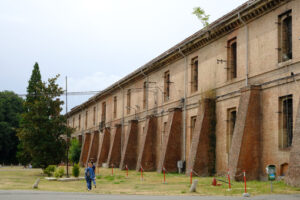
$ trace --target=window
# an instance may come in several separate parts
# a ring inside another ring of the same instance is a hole
[[[278,30],[279,48],[278,47],[279,55],[278,53],[279,62],[282,62],[292,59],[292,21],[291,10],[279,16],[278,21],[279,28]]]
[[[231,108],[227,110],[227,153],[229,153],[231,146],[232,139],[234,131],[234,129],[236,121],[236,108]]]
[[[170,72],[168,71],[166,71],[164,75],[164,101],[168,101],[170,97]]]
[[[81,127],[81,115],[79,113],[78,122],[79,125],[78,126],[80,131]]]
[[[193,116],[191,117],[190,126],[190,143],[192,143],[192,139],[195,128],[197,116]]]
[[[279,100],[279,116],[280,114],[279,121],[279,148],[282,149],[290,147],[292,145],[293,133],[293,100],[292,95],[287,95],[289,96],[280,97]]]
[[[146,108],[147,100],[147,82],[144,82],[143,87],[143,108],[145,109]]]
[[[131,104],[131,89],[128,89],[127,92],[127,114],[130,114]]]
[[[86,111],[85,125],[86,130],[88,127],[88,111]]]
[[[95,125],[96,119],[96,107],[94,107],[93,110],[93,125]]]
[[[191,92],[195,92],[198,91],[198,57],[192,59],[191,68]]]
[[[73,120],[72,124],[73,122],[72,126],[74,129],[75,125],[75,118],[73,116]]]
[[[101,119],[102,117],[102,122],[105,122],[106,120],[106,102],[103,102],[102,105],[102,114]]]
[[[114,101],[113,114],[114,118],[118,117],[117,116],[117,96],[114,96]]]
[[[236,38],[232,38],[234,39],[229,40],[227,44],[228,51],[227,52],[227,80],[231,80],[237,77],[237,42]]]

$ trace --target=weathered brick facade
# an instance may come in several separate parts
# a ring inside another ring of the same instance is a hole
[[[121,158],[121,126],[118,124],[117,124],[114,129],[111,138],[111,142],[108,156],[107,161],[108,166],[111,167],[113,164],[114,166],[115,167],[119,167]]]
[[[84,140],[82,146],[81,164],[87,161],[89,147],[90,133],[108,127],[111,131],[110,145],[108,156],[104,152],[99,161],[113,164],[118,168],[121,161],[121,144],[127,152],[129,143],[133,142],[136,150],[136,167],[161,172],[163,165],[169,171],[177,171],[177,161],[181,160],[186,161],[188,170],[193,169],[199,174],[206,175],[215,168],[216,174],[226,174],[229,168],[232,177],[239,181],[242,170],[246,170],[247,179],[267,179],[265,168],[269,165],[276,165],[277,174],[283,176],[290,166],[288,182],[298,183],[300,172],[293,161],[297,161],[299,152],[297,148],[299,127],[297,114],[300,95],[300,47],[298,38],[300,31],[300,1],[259,0],[249,1],[212,23],[205,29],[197,32],[85,102],[68,113],[69,120],[74,122],[72,126],[76,131],[73,136],[82,135]],[[213,91],[215,95],[215,120],[208,119],[205,107],[199,110],[199,100],[205,98],[206,91]],[[137,129],[132,141],[127,136],[132,120],[137,120]],[[284,41],[281,36],[287,33],[292,45],[290,54],[286,53]],[[215,144],[207,143],[210,127],[215,133]],[[286,31],[282,25],[286,16],[290,20],[292,28]],[[289,98],[289,107],[285,109],[283,100]],[[102,154],[103,144],[100,144],[98,154]],[[114,124],[120,124],[116,129]],[[154,116],[150,120],[147,116]]]
[[[145,123],[146,123],[144,131],[142,136],[139,153],[138,154],[138,159],[136,168],[137,172],[139,169],[140,171],[141,165],[145,171],[154,171],[156,168],[156,153],[155,149],[156,145],[157,123],[157,118],[154,116],[148,116]]]
[[[126,164],[128,168],[129,169],[134,169],[136,168],[137,158],[137,143],[138,125],[138,121],[136,120],[131,120],[129,123],[129,124],[125,138],[124,146],[122,150],[121,158],[120,169],[125,169]]]
[[[239,109],[237,115],[237,120],[235,126],[233,135],[232,142],[229,154],[229,170],[232,177],[236,180],[243,180],[242,172],[245,170],[247,174],[247,180],[253,180],[258,179],[260,174],[260,154],[261,120],[261,104],[260,106],[261,98],[261,87],[257,86],[250,86],[252,87],[242,88],[241,95],[239,105]]]
[[[96,166],[102,166],[102,163],[106,163],[108,158],[108,156],[110,145],[110,130],[109,128],[105,128],[102,134],[100,134],[100,141],[98,155]]]
[[[158,166],[157,171],[159,172],[163,171],[162,170],[164,166],[166,170],[170,172],[176,172],[177,170],[177,161],[181,160],[181,135],[182,113],[180,108],[175,108],[170,110],[169,111],[168,120],[165,134],[163,138],[162,149]]]

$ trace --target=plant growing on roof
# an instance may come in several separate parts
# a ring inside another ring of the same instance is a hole
[[[203,9],[200,7],[195,7],[193,10],[192,14],[196,15],[198,19],[199,19],[203,26],[203,27],[207,27],[209,24],[209,19],[210,15],[206,14],[204,10],[205,9]]]

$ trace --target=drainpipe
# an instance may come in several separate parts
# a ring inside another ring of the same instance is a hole
[[[124,133],[123,135],[124,129],[124,88],[121,87],[119,83],[118,82],[118,86],[122,91],[122,115],[121,128],[122,126],[121,131],[121,151],[122,153],[123,141],[123,137]]]
[[[149,76],[146,75],[143,71],[142,69],[141,71],[142,74],[145,78],[146,76],[146,118],[148,114],[148,88]]]
[[[187,61],[187,56],[183,54],[183,53],[180,48],[178,49],[180,54],[184,57],[185,62],[184,75],[184,94],[183,111],[183,159],[185,162],[186,158],[186,105],[187,89],[187,68],[188,70]]]
[[[243,21],[240,15],[240,13],[238,13],[238,17],[240,21],[244,24],[245,28],[246,36],[246,78],[245,83],[247,87],[248,85],[249,72],[248,59],[248,43],[249,39],[248,26],[245,22],[246,21]]]

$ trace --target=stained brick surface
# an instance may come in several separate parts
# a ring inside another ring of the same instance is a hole
[[[88,157],[89,149],[91,141],[91,135],[90,133],[86,133],[84,137],[84,141],[81,149],[80,161],[80,165],[82,166],[86,164]]]
[[[112,134],[112,138],[109,151],[107,162],[110,168],[111,167],[113,163],[114,167],[119,167],[121,158],[121,132],[122,128],[121,125],[118,124],[114,129]]]
[[[285,179],[286,183],[293,186],[300,187],[300,100],[299,102],[298,109],[296,118],[294,131],[293,136],[292,148],[290,154],[290,156],[289,161],[290,159],[287,177]]]
[[[82,145],[82,135],[78,135],[78,140],[80,145]]]
[[[110,144],[110,130],[109,128],[105,128],[103,133],[100,134],[100,141],[98,155],[97,161],[96,165],[100,167],[103,165],[101,164],[107,162],[109,150]]]
[[[91,144],[89,150],[88,159],[86,160],[95,162],[97,161],[97,157],[99,145],[99,133],[100,132],[96,131],[92,134],[91,140]]]
[[[159,160],[159,164],[157,170],[159,172],[161,172],[163,167],[165,167],[167,171],[172,172],[176,172],[177,170],[177,161],[181,160],[181,134],[182,126],[181,128],[182,120],[182,113],[180,108],[174,108],[176,109],[169,110],[169,113],[167,125],[165,134],[163,138],[162,149]]]
[[[196,120],[196,122],[193,134],[192,142],[189,155],[190,155],[188,162],[187,169],[186,173],[189,174],[192,170],[197,173],[196,174],[196,175],[203,176],[208,176],[209,174],[209,162],[211,158],[209,153],[210,135],[208,134],[213,134],[215,133],[211,133],[211,123],[213,112],[211,108],[212,102],[213,104],[212,100],[205,99],[205,100],[200,103]]]
[[[247,177],[247,180],[252,180],[259,179],[260,155],[260,132],[261,114],[260,101],[261,103],[260,94],[260,86],[250,86],[241,90],[241,94],[237,116],[237,119],[235,125],[229,156],[229,168],[231,176],[235,179],[239,181],[243,179],[242,173],[245,169]]]
[[[129,169],[134,169],[136,168],[137,158],[137,145],[138,125],[138,121],[136,120],[131,120],[127,129],[127,134],[126,132],[125,138],[124,145],[121,158],[120,169],[124,169],[126,165],[127,165]]]
[[[155,146],[156,148],[155,140],[156,142],[157,126],[157,118],[154,116],[148,116],[146,120],[145,129],[141,139],[140,150],[138,154],[138,159],[137,163],[136,170],[140,170],[141,165],[145,171],[152,171],[156,169],[156,165],[155,160],[156,162],[156,156],[155,152],[156,152]]]

